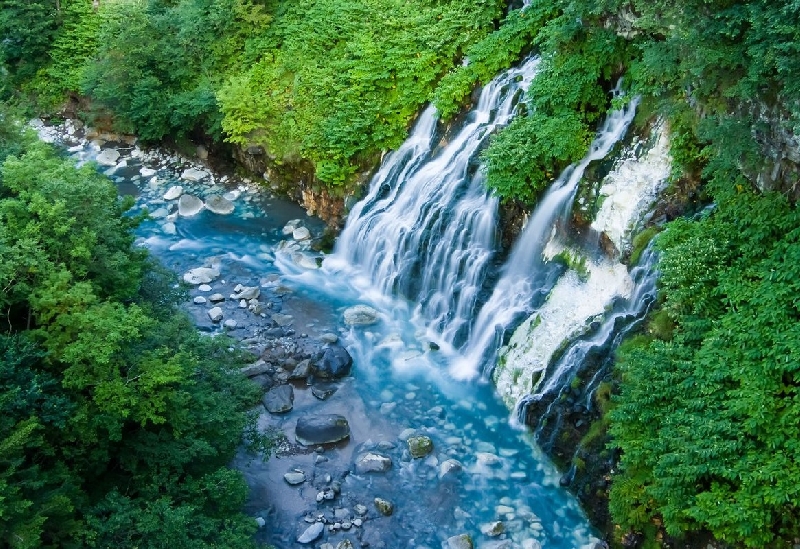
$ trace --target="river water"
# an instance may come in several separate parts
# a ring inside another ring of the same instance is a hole
[[[335,546],[346,540],[375,547],[442,547],[450,536],[468,533],[478,547],[565,548],[592,547],[598,541],[575,499],[559,486],[559,474],[533,442],[530,433],[511,427],[508,411],[488,383],[458,381],[448,374],[450,355],[432,349],[430,334],[419,324],[417,303],[378,291],[352,271],[342,271],[341,258],[322,269],[308,269],[313,253],[285,248],[282,228],[294,218],[318,235],[323,224],[305,215],[298,206],[269,196],[250,182],[207,174],[197,182],[182,179],[188,164],[182,158],[123,144],[86,140],[69,125],[61,128],[38,128],[45,139],[60,141],[79,162],[93,160],[111,147],[122,155],[101,167],[123,193],[136,196],[136,209],[147,208],[155,218],[138,228],[139,241],[179,274],[213,259],[222,263],[222,275],[283,285],[292,293],[297,333],[314,337],[324,332],[336,332],[355,359],[352,376],[343,381],[334,396],[322,403],[313,398],[307,388],[295,387],[295,409],[280,418],[264,414],[261,424],[283,428],[291,441],[297,418],[310,413],[342,413],[350,421],[352,433],[348,442],[318,453],[289,452],[265,463],[243,459],[238,462],[253,490],[248,511],[268,519],[259,536],[279,548],[302,547],[296,540],[318,515],[360,517],[362,525],[326,532],[312,547],[328,542]],[[206,210],[188,218],[176,215],[174,203],[163,199],[164,193],[175,184],[200,197],[226,193],[236,207],[231,215],[219,215]],[[386,473],[354,474],[353,461],[367,449],[377,449],[392,459],[394,466]],[[368,304],[379,311],[380,322],[366,328],[347,328],[340,318],[344,309],[355,304]],[[425,459],[411,459],[404,441],[412,431],[432,438],[435,451]],[[341,481],[341,494],[333,501],[316,502],[317,493],[335,479]],[[309,479],[297,488],[283,482],[284,472],[301,469]],[[376,511],[373,500],[376,496],[393,502],[395,512],[387,518]],[[442,476],[442,463],[457,459],[462,471]],[[363,518],[354,511],[360,504],[368,508]]]

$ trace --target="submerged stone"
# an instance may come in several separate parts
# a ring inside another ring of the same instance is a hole
[[[356,461],[355,466],[356,473],[361,474],[371,472],[381,473],[386,472],[392,468],[392,462],[391,458],[385,455],[373,452],[369,452],[359,456]]]
[[[178,203],[178,212],[181,217],[190,217],[195,215],[201,211],[204,206],[203,202],[199,198],[192,195],[184,194],[180,196]]]
[[[345,310],[344,315],[344,322],[349,325],[354,326],[364,326],[377,323],[379,314],[375,309],[365,305],[356,305]]]
[[[447,549],[474,549],[473,543],[471,537],[467,534],[461,534],[459,535],[453,536],[447,539]]]
[[[211,195],[206,198],[206,208],[210,210],[213,213],[221,215],[226,215],[232,213],[234,210],[234,203],[220,195]]]
[[[433,450],[433,443],[429,436],[422,435],[409,437],[407,440],[408,447],[412,458],[422,458],[430,454]]]
[[[163,196],[164,200],[173,200],[177,199],[181,197],[183,193],[183,187],[179,185],[171,186]]]
[[[392,516],[394,508],[393,504],[389,501],[382,498],[375,497],[374,501],[375,505],[379,513],[385,516]]]
[[[272,388],[262,397],[262,401],[266,409],[273,414],[278,414],[290,411],[293,407],[293,403],[294,395],[292,385],[284,384]]]
[[[308,544],[312,543],[318,539],[322,534],[324,530],[324,524],[320,522],[317,522],[308,527],[297,539],[297,542],[303,544]]]
[[[350,429],[349,424],[346,418],[337,414],[325,414],[327,415],[306,416],[299,419],[295,429],[295,437],[297,442],[305,446],[311,446],[338,442],[347,438],[350,436]]]

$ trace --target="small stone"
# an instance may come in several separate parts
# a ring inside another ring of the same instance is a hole
[[[167,222],[162,226],[163,232],[169,235],[173,235],[177,234],[177,228],[174,222]]]
[[[454,459],[448,459],[441,463],[439,467],[439,475],[438,475],[440,479],[451,476],[455,475],[463,470],[462,464],[458,461]]]
[[[292,238],[297,241],[307,240],[311,238],[311,234],[308,228],[300,226],[293,230],[292,234]]]
[[[354,547],[352,543],[349,539],[344,539],[346,540],[343,540],[337,544],[336,549],[354,549]],[[349,529],[349,524],[347,528],[344,527],[344,524],[342,524],[342,528],[345,529]]]
[[[295,437],[297,442],[305,446],[311,446],[319,444],[326,444],[338,442],[347,438],[350,436],[350,428],[346,418],[340,415],[330,414],[331,415],[307,416],[301,417],[297,422],[295,429]]]
[[[213,213],[220,215],[227,215],[233,212],[235,207],[231,201],[219,195],[211,195],[206,198],[206,208]]]
[[[246,300],[257,299],[260,295],[260,289],[258,286],[250,287],[243,287],[240,285],[234,289],[235,294],[231,295],[231,299],[242,299]]]
[[[259,528],[263,528],[266,524],[266,520],[262,517],[258,516],[260,517],[256,517],[255,520]]]
[[[301,484],[305,482],[306,478],[305,474],[301,471],[292,471],[284,475],[284,479],[288,484],[293,486]]]
[[[196,296],[193,300],[194,303],[199,305],[204,304],[207,302],[206,298],[202,296]]]
[[[208,315],[212,322],[217,323],[221,321],[223,317],[223,310],[219,307],[214,307],[208,311]]]
[[[357,504],[354,506],[354,510],[358,515],[362,516],[366,515],[367,511],[368,511],[367,507],[361,504]]]
[[[496,466],[501,464],[500,458],[496,455],[491,453],[485,452],[477,452],[476,456],[478,463],[483,465],[490,466]]]
[[[447,539],[447,549],[473,549],[473,543],[471,537],[467,534],[460,534]]]
[[[283,384],[272,388],[262,397],[262,401],[267,410],[273,414],[280,414],[290,411],[293,407],[294,394],[292,386],[287,384]]]
[[[312,395],[316,398],[323,401],[326,400],[336,392],[337,388],[336,386],[324,384],[315,384],[311,389]]]
[[[180,178],[184,180],[196,182],[199,181],[208,176],[208,173],[203,170],[196,168],[189,168],[181,174]]]
[[[223,294],[219,293],[215,293],[210,296],[209,299],[212,303],[217,303],[225,301],[225,298]]]
[[[481,533],[487,536],[491,537],[495,537],[499,536],[505,532],[505,526],[503,522],[499,521],[495,521],[493,522],[481,525]]]
[[[206,284],[200,284],[202,285],[198,286],[198,290],[202,292],[209,292],[213,289],[212,288],[210,285]]]
[[[184,194],[180,196],[178,203],[178,212],[181,217],[190,217],[195,215],[201,211],[204,206],[203,202],[199,198],[192,195]]]
[[[102,166],[116,166],[117,161],[120,157],[120,153],[115,149],[104,149],[96,158],[96,162]]]
[[[372,472],[379,473],[385,472],[391,469],[392,465],[392,461],[390,457],[374,452],[369,452],[358,457],[355,466],[356,473],[360,474]]]
[[[344,323],[351,326],[364,326],[377,323],[379,314],[378,311],[365,305],[356,305],[345,310],[344,315]]]
[[[312,543],[318,539],[322,534],[324,530],[324,523],[318,522],[310,526],[298,537],[297,542],[303,544],[308,544]]]
[[[394,507],[392,503],[387,500],[380,498],[376,497],[374,500],[375,505],[379,513],[385,516],[391,516],[393,513]]]
[[[181,197],[183,193],[183,187],[179,185],[171,186],[163,196],[164,200],[173,200],[177,199]]]
[[[214,280],[220,276],[219,270],[215,268],[203,267],[197,267],[199,268],[192,269],[183,275],[184,281],[192,285],[204,285]]]
[[[416,430],[411,428],[406,428],[408,429],[404,429],[399,435],[398,438],[403,441],[406,441],[416,433]]]
[[[225,320],[223,324],[225,328],[229,329],[233,329],[237,328],[238,324],[236,320],[232,319],[227,319],[229,320]]]
[[[412,458],[421,458],[430,454],[433,450],[433,443],[429,436],[422,435],[409,437],[406,441]]]
[[[281,327],[285,327],[289,325],[293,322],[293,316],[289,315],[277,313],[272,315],[272,319],[277,325]]]
[[[240,299],[238,306],[243,309],[248,308],[247,302],[243,299],[241,301]]]
[[[332,333],[325,333],[325,334],[320,335],[319,340],[327,344],[333,344],[337,343],[339,338],[336,334]]]
[[[354,518],[352,522],[354,526],[359,527],[361,527],[363,523],[363,520],[360,518]]]

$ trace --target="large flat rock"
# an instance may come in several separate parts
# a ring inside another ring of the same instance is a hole
[[[334,414],[327,414],[302,417],[298,420],[295,431],[295,438],[298,443],[307,446],[334,443],[345,439],[350,436],[350,429],[349,424],[346,418],[340,415]]]

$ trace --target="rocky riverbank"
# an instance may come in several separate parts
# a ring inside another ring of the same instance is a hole
[[[529,434],[513,430],[504,419],[508,416],[488,386],[469,386],[444,379],[437,369],[443,359],[436,347],[404,316],[402,304],[376,305],[344,279],[350,275],[319,267],[323,256],[312,248],[325,226],[295,205],[281,201],[245,179],[215,174],[207,167],[171,153],[139,148],[132,137],[95,135],[73,122],[56,128],[37,123],[37,129],[45,139],[59,142],[80,161],[95,160],[123,193],[135,197],[134,213],[147,210],[151,217],[138,228],[139,242],[190,285],[187,307],[200,329],[212,335],[226,333],[240,340],[257,358],[244,372],[265,391],[259,410],[261,427],[283,433],[276,455],[266,462],[242,454],[235,462],[252,488],[247,510],[262,526],[257,537],[279,548],[418,547],[535,549],[545,543],[555,548],[593,547],[596,542],[576,503],[557,488],[559,475],[530,444]]]

